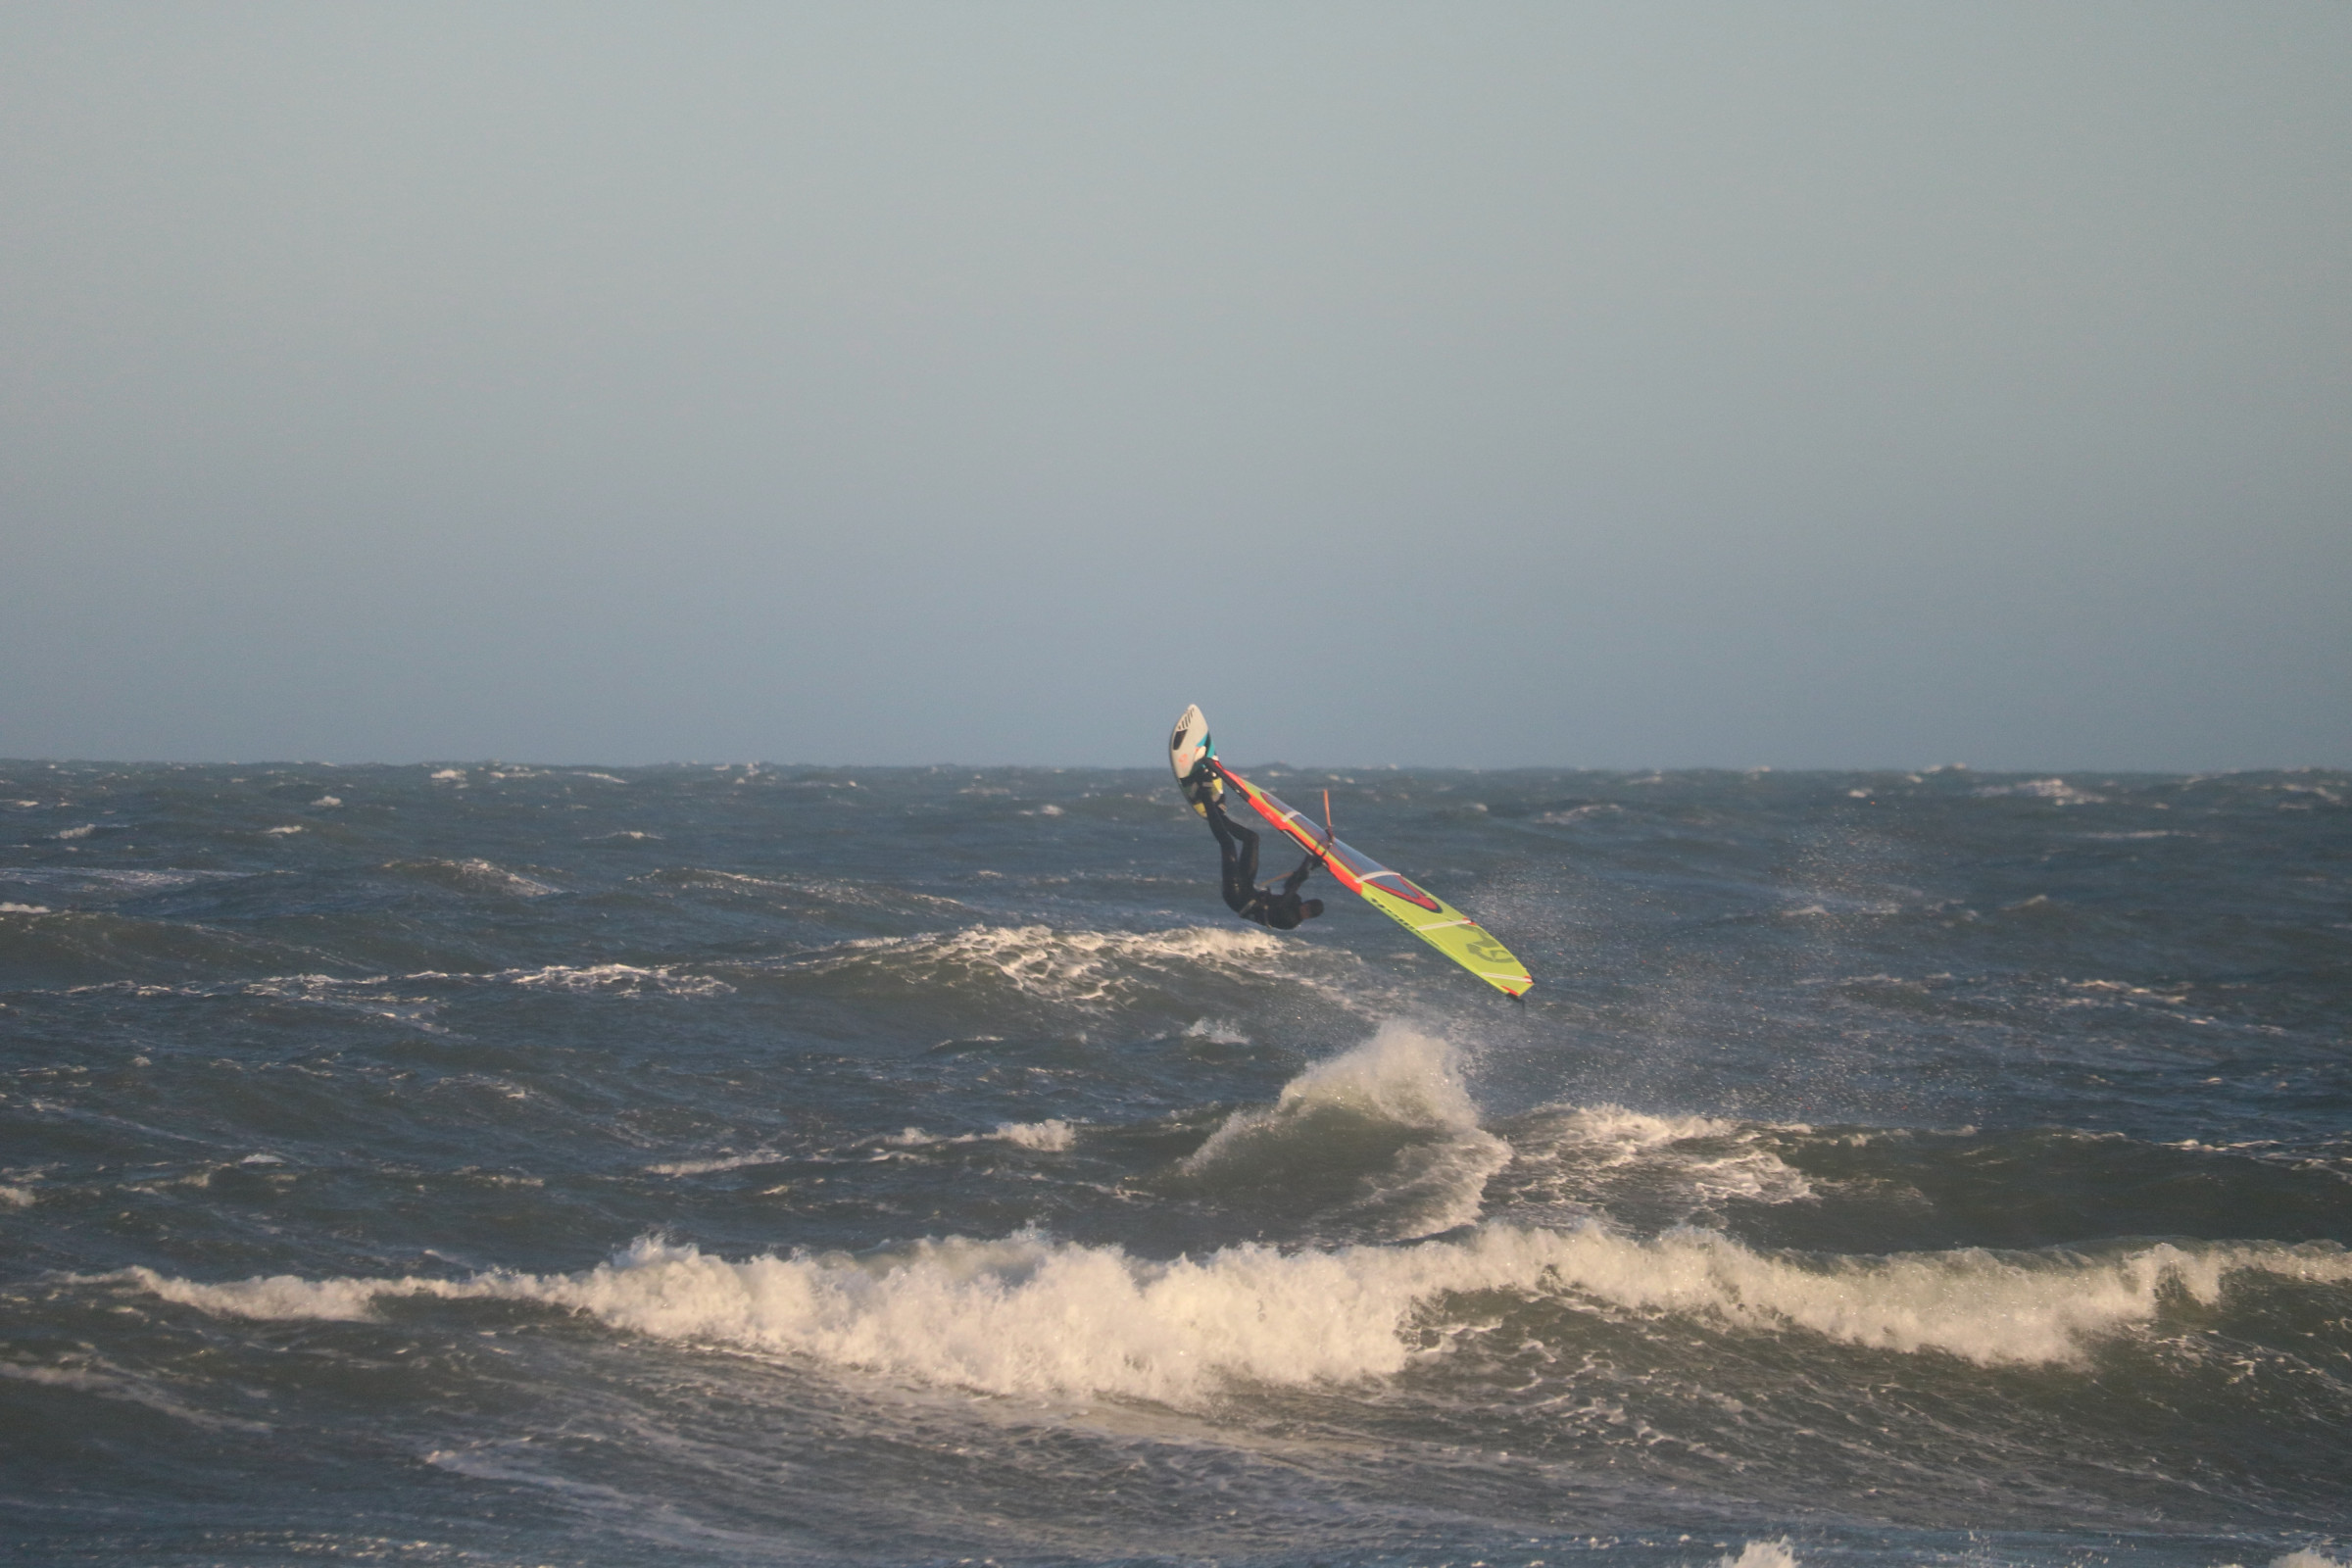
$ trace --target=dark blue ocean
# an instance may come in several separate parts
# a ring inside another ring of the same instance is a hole
[[[1160,770],[0,765],[0,1557],[29,1564],[1670,1564],[2343,1563],[2352,1544],[2352,776],[2328,770],[2209,776],[1325,770],[1240,765],[1297,802],[1330,791],[1341,833],[1481,918],[1539,977],[1524,1004],[1501,998],[1325,882],[1332,914],[1292,936],[1242,925],[1217,901],[1214,843]]]

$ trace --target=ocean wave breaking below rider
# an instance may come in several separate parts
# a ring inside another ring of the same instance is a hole
[[[1296,870],[1276,886],[1258,887],[1259,835],[1254,831],[1232,821],[1224,812],[1221,800],[1222,782],[1212,776],[1202,780],[1196,801],[1215,834],[1221,853],[1221,891],[1227,906],[1243,918],[1280,930],[1289,930],[1324,912],[1322,900],[1300,897],[1298,890],[1317,862],[1314,855],[1305,856]]]

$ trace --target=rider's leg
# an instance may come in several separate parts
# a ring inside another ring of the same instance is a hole
[[[1229,907],[1240,912],[1255,895],[1255,881],[1258,864],[1258,834],[1230,820],[1217,804],[1211,802],[1206,814],[1221,849],[1221,893]]]

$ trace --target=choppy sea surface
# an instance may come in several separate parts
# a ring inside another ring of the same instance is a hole
[[[1157,770],[0,765],[0,1556],[22,1562],[637,1564],[1092,1563],[1389,1564],[2271,1563],[2352,1559],[2352,778],[2328,771],[2183,776],[1249,770],[1298,802],[1329,788],[1343,833],[1476,914],[1532,964],[1537,990],[1511,1004],[1325,883],[1332,914],[1292,936],[1239,924],[1217,901],[1212,839]]]

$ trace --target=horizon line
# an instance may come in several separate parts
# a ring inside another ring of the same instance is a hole
[[[1159,772],[1149,763],[928,761],[920,762],[777,760],[764,759],[720,763],[693,758],[632,762],[601,760],[534,761],[507,758],[451,756],[400,761],[307,759],[118,759],[74,757],[0,758],[0,768],[221,768],[287,769],[524,768],[543,771],[703,769],[712,771],[1002,771]],[[2159,777],[2212,777],[2255,773],[2347,772],[2352,764],[2317,762],[2240,764],[2219,767],[2161,767],[2049,763],[2019,766],[1981,766],[1960,760],[1927,764],[1593,764],[1543,762],[1481,763],[1430,762],[1301,762],[1271,759],[1235,765],[1300,772],[1540,772],[1657,775],[1686,773],[1773,774],[1894,774],[1922,778],[1942,773],[2006,774],[2092,773]]]

